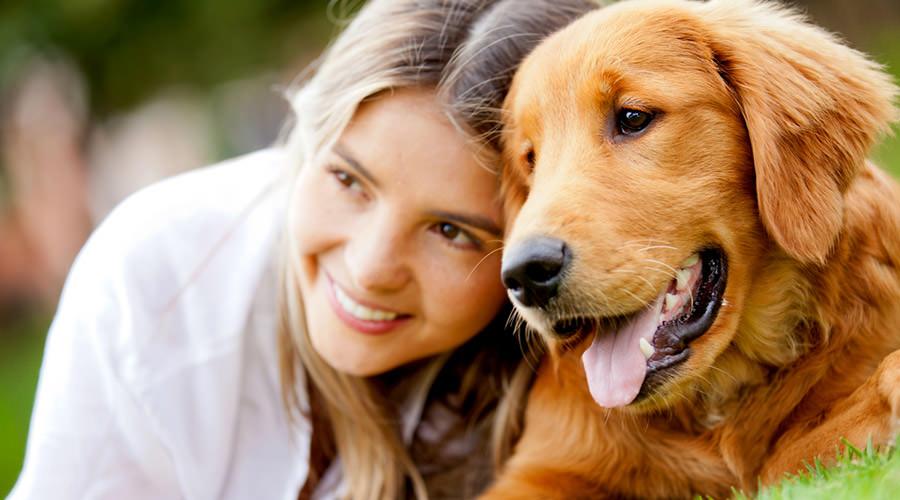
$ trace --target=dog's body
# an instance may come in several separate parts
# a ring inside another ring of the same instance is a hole
[[[699,3],[674,0],[626,2],[591,14],[547,40],[523,63],[507,102],[505,191],[511,213],[517,213],[504,255],[504,277],[522,317],[548,342],[550,354],[541,367],[526,408],[525,430],[513,456],[486,498],[556,498],[728,496],[732,486],[751,491],[813,461],[833,459],[843,437],[858,446],[890,444],[900,425],[900,343],[900,187],[865,159],[871,145],[896,117],[893,85],[877,66],[817,28],[776,7],[734,0]],[[643,352],[647,369],[639,374],[629,359]]]

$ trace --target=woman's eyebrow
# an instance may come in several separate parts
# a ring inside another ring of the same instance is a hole
[[[376,187],[379,187],[379,184],[373,175],[366,169],[340,144],[335,144],[333,148],[333,152],[343,159],[348,164],[360,175],[363,177]]]
[[[475,227],[498,237],[502,236],[502,231],[497,224],[493,222],[490,218],[479,215],[471,214],[464,214],[441,211],[433,211],[429,214],[436,218],[459,223]]]

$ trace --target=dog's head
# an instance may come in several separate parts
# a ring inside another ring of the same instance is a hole
[[[745,298],[765,259],[775,255],[801,266],[823,266],[843,228],[843,195],[862,166],[873,142],[895,117],[893,85],[876,64],[785,9],[746,0],[723,0],[707,2],[637,0],[620,3],[589,14],[541,44],[521,66],[506,104],[504,189],[509,213],[513,216],[504,257],[503,279],[520,314],[557,352],[590,344],[581,356],[591,392],[597,404],[608,407],[626,406],[639,411],[671,403],[705,375],[736,336]]]

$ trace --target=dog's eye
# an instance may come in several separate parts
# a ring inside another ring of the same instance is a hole
[[[634,134],[643,130],[650,124],[653,119],[653,115],[647,112],[631,109],[622,109],[619,113],[617,119],[617,124],[619,131],[623,134]]]
[[[521,152],[520,160],[525,167],[529,173],[533,172],[535,167],[536,157],[535,149],[533,143],[529,140],[525,140],[521,146]]]

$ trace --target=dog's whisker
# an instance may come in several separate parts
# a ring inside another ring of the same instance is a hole
[[[732,374],[721,368],[720,368],[714,364],[713,364],[709,366],[710,369],[715,370],[729,377],[733,382],[738,383],[740,382],[737,377],[736,377]]]
[[[666,240],[657,239],[653,238],[641,238],[639,239],[627,240],[624,244],[647,244],[658,243],[667,245],[671,243]]]
[[[685,402],[688,406],[692,406],[693,405],[693,401],[685,394],[680,391],[674,391],[675,395]]]
[[[522,327],[523,325],[523,320],[521,316],[515,309],[511,317],[513,330],[516,335],[520,335],[524,332]]]
[[[612,305],[607,295],[602,290],[596,289],[598,290],[593,290],[583,299],[587,300],[578,300],[577,303],[584,304],[577,310],[565,311],[573,316],[582,315],[586,312],[589,317],[600,317],[609,315],[612,309]],[[601,310],[596,304],[602,300],[606,305],[606,310]]]
[[[468,281],[481,264],[486,261],[489,257],[498,252],[502,251],[505,247],[501,246],[484,255],[468,274],[465,279],[465,281]]]
[[[670,265],[658,260],[652,259],[644,259],[645,262],[648,262],[656,264],[663,266],[671,271],[674,277],[677,273],[679,271]]]
[[[657,249],[661,249],[678,250],[678,248],[673,246],[665,245],[650,245],[652,246],[647,246],[643,248],[636,250],[638,252],[643,252]]]
[[[652,293],[657,290],[657,287],[655,286],[639,272],[634,270],[628,269],[617,269],[610,271],[613,273],[617,273],[635,275],[639,279],[646,283],[650,292]]]
[[[537,346],[533,332],[528,326],[517,310],[513,309],[507,319],[507,323],[514,322],[513,333],[516,337],[519,348],[524,360],[528,365],[531,370],[536,371],[540,362],[540,350]]]
[[[713,384],[705,377],[701,375],[697,375],[697,379],[698,377],[703,384],[694,384],[691,389],[693,393],[700,396],[704,399],[708,401],[712,399],[713,394],[705,389],[707,387],[713,387]],[[689,404],[693,404],[694,401],[684,394],[679,391],[679,395],[683,397]]]
[[[517,333],[515,329],[516,318],[518,317],[518,312],[514,307],[507,317],[504,327],[512,329],[514,334]]]
[[[645,266],[643,269],[660,273],[667,277],[668,279],[673,280],[677,278],[677,275],[673,273],[667,269],[664,269],[652,266]]]
[[[622,291],[628,294],[632,297],[638,302],[640,303],[644,303],[645,301],[628,289],[626,288],[622,288]]]

